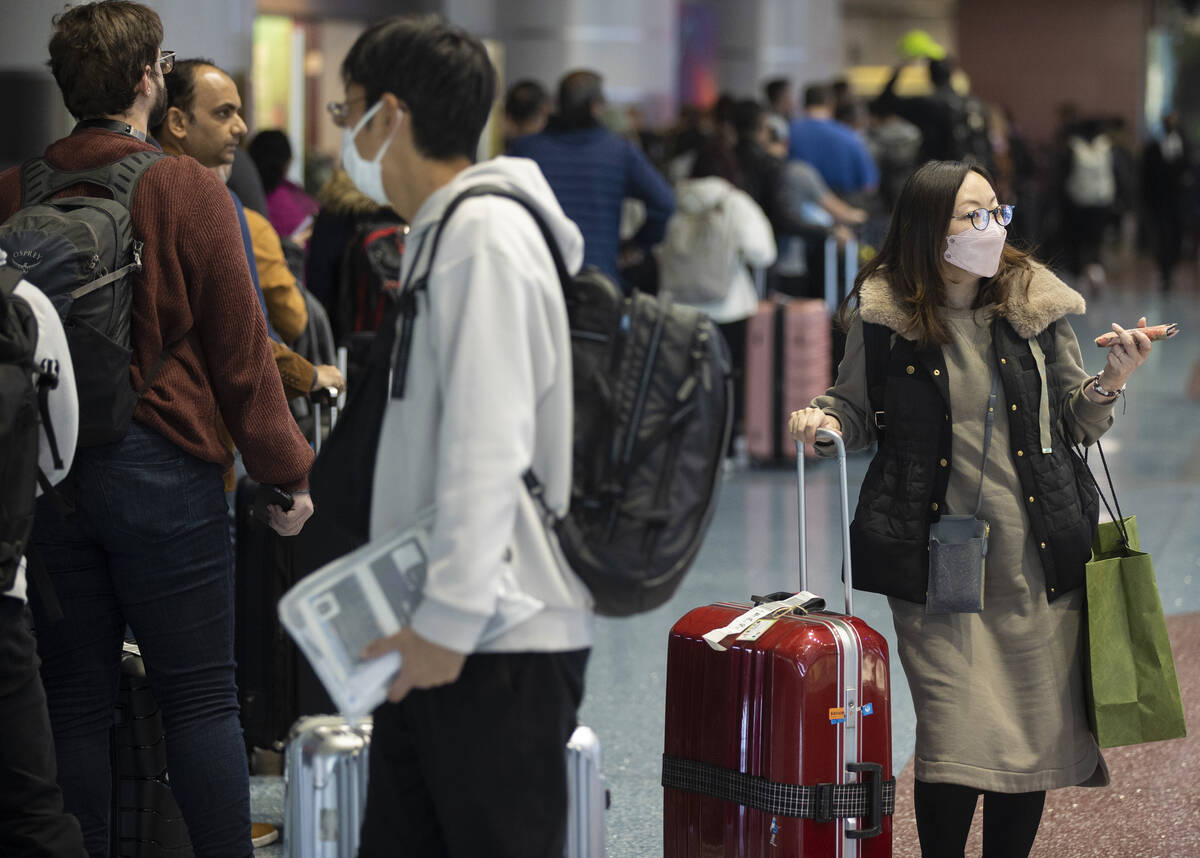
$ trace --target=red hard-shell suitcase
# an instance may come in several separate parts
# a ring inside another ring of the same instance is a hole
[[[806,407],[812,399],[828,390],[832,379],[830,320],[825,303],[819,299],[762,300],[755,316],[748,319],[745,376],[745,432],[749,456],[760,463],[794,458],[797,448],[787,440],[787,423],[791,411]]]
[[[804,587],[803,460],[800,456],[802,593],[779,605],[786,593],[764,597],[778,606],[739,634],[736,630],[720,639],[725,651],[714,649],[703,636],[724,628],[752,608],[745,603],[718,603],[691,611],[674,625],[669,639],[664,767],[664,858],[890,858],[896,783],[892,774],[888,645],[882,636],[851,614],[851,578],[846,568],[846,614],[829,613]],[[849,521],[844,448],[838,438],[844,526]],[[843,544],[849,558],[849,527],[843,526]],[[782,613],[801,603],[798,613]]]

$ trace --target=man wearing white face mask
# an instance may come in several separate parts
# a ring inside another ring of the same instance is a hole
[[[347,431],[378,401],[378,440],[372,461],[373,480],[342,472],[329,482],[313,472],[314,493],[328,520],[367,508],[369,521],[341,521],[346,529],[376,538],[410,527],[431,507],[435,510],[424,595],[409,627],[366,648],[367,658],[398,650],[403,661],[386,702],[375,713],[369,792],[360,854],[364,858],[395,854],[397,842],[413,855],[561,858],[566,826],[565,744],[574,726],[592,634],[590,593],[564,562],[521,477],[531,467],[544,485],[546,503],[560,516],[567,508],[571,472],[572,404],[570,337],[562,289],[549,245],[531,214],[515,201],[495,196],[472,196],[447,216],[447,206],[462,191],[485,184],[521,193],[537,209],[571,272],[582,264],[582,239],[534,162],[507,157],[472,165],[472,157],[493,101],[495,73],[480,41],[433,18],[393,18],[372,26],[358,39],[342,65],[347,100],[330,108],[344,131],[343,166],[360,190],[392,208],[411,225],[400,280],[411,296],[385,318],[365,380],[344,418]],[[479,643],[485,627],[514,591],[540,609],[496,638]],[[470,809],[469,826],[455,821],[463,807]]]
[[[1005,241],[1014,207],[1001,203],[986,173],[963,162],[931,161],[912,174],[901,192],[880,254],[858,274],[855,312],[846,314],[847,348],[833,388],[791,417],[791,434],[812,444],[818,427],[840,431],[849,450],[879,444],[861,489],[851,533],[856,588],[889,596],[901,660],[917,712],[915,809],[922,854],[929,858],[963,854],[978,800],[982,795],[984,856],[1025,858],[1033,847],[1048,789],[1107,785],[1109,772],[1087,722],[1081,656],[1084,567],[1090,557],[1098,505],[1094,488],[1078,480],[1071,445],[1095,443],[1113,423],[1113,405],[1152,348],[1147,334],[1112,326],[1118,335],[1099,374],[1089,374],[1067,315],[1084,313],[1084,299],[1040,264]],[[982,530],[987,562],[939,565],[930,558],[937,535],[954,516]]]

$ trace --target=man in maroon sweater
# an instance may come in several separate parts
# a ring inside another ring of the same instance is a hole
[[[188,157],[164,157],[146,170],[130,206],[135,239],[144,241],[144,269],[133,280],[130,384],[138,390],[166,348],[170,354],[137,405],[129,432],[118,442],[78,450],[73,471],[76,513],[64,517],[52,502],[39,505],[33,540],[49,571],[66,618],[53,623],[35,591],[31,600],[66,810],[78,816],[90,855],[107,855],[111,773],[109,744],[122,638],[127,623],[134,631],[163,716],[171,781],[197,855],[243,857],[251,855],[248,778],[234,679],[232,558],[221,475],[231,460],[216,431],[218,412],[233,436],[251,477],[295,492],[294,510],[271,509],[271,525],[282,535],[295,535],[312,512],[306,480],[313,455],[288,410],[249,272],[231,197],[215,176]],[[111,163],[130,153],[157,148],[144,137],[165,102],[161,21],[152,10],[135,2],[109,1],[72,7],[56,19],[49,62],[69,110],[80,122],[71,135],[49,146],[44,156],[56,170],[78,170]],[[19,170],[0,173],[0,222],[21,205]],[[96,194],[97,188],[75,186],[62,195]]]

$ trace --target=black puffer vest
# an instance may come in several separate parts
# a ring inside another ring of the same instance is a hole
[[[928,530],[944,509],[951,464],[952,417],[946,365],[940,347],[918,350],[913,342],[898,336],[887,359],[884,391],[875,390],[871,399],[883,401],[879,447],[863,483],[851,532],[855,588],[924,604],[928,575]],[[1021,485],[1034,537],[1040,546],[1048,599],[1053,600],[1081,586],[1099,511],[1096,490],[1063,431],[1063,419],[1070,419],[1066,404],[1072,390],[1060,380],[1055,347],[1055,322],[1035,337],[1044,355],[1048,381],[1052,452],[1043,455],[1039,414],[1042,380],[1032,349],[1007,320],[996,318],[991,328],[1010,425],[1011,454]],[[884,345],[890,332],[882,326],[865,324],[868,365],[879,358],[880,328]]]

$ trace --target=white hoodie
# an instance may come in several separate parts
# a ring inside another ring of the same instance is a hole
[[[404,399],[390,399],[383,420],[372,499],[371,539],[411,526],[431,507],[436,510],[424,598],[412,621],[419,635],[455,651],[564,651],[589,647],[592,641],[592,599],[585,585],[566,565],[521,477],[531,464],[556,515],[566,512],[570,497],[573,417],[570,335],[562,289],[548,246],[532,217],[517,202],[488,195],[463,202],[446,224],[425,293],[419,293]],[[468,187],[487,183],[520,191],[537,205],[554,234],[570,271],[579,270],[584,243],[578,227],[566,217],[537,165],[532,160],[502,157],[467,168],[426,200],[412,220],[400,282],[428,270],[433,236],[449,201]],[[544,603],[541,611],[483,647],[479,635],[496,610],[502,583]]]
[[[682,180],[676,187],[676,217],[684,217],[704,212],[721,204],[725,206],[721,233],[725,241],[736,247],[740,263],[735,268],[729,291],[723,299],[709,302],[685,302],[706,314],[718,324],[733,323],[752,316],[757,311],[759,296],[745,265],[764,268],[774,263],[776,258],[776,245],[772,228],[764,212],[748,194],[719,176]]]

